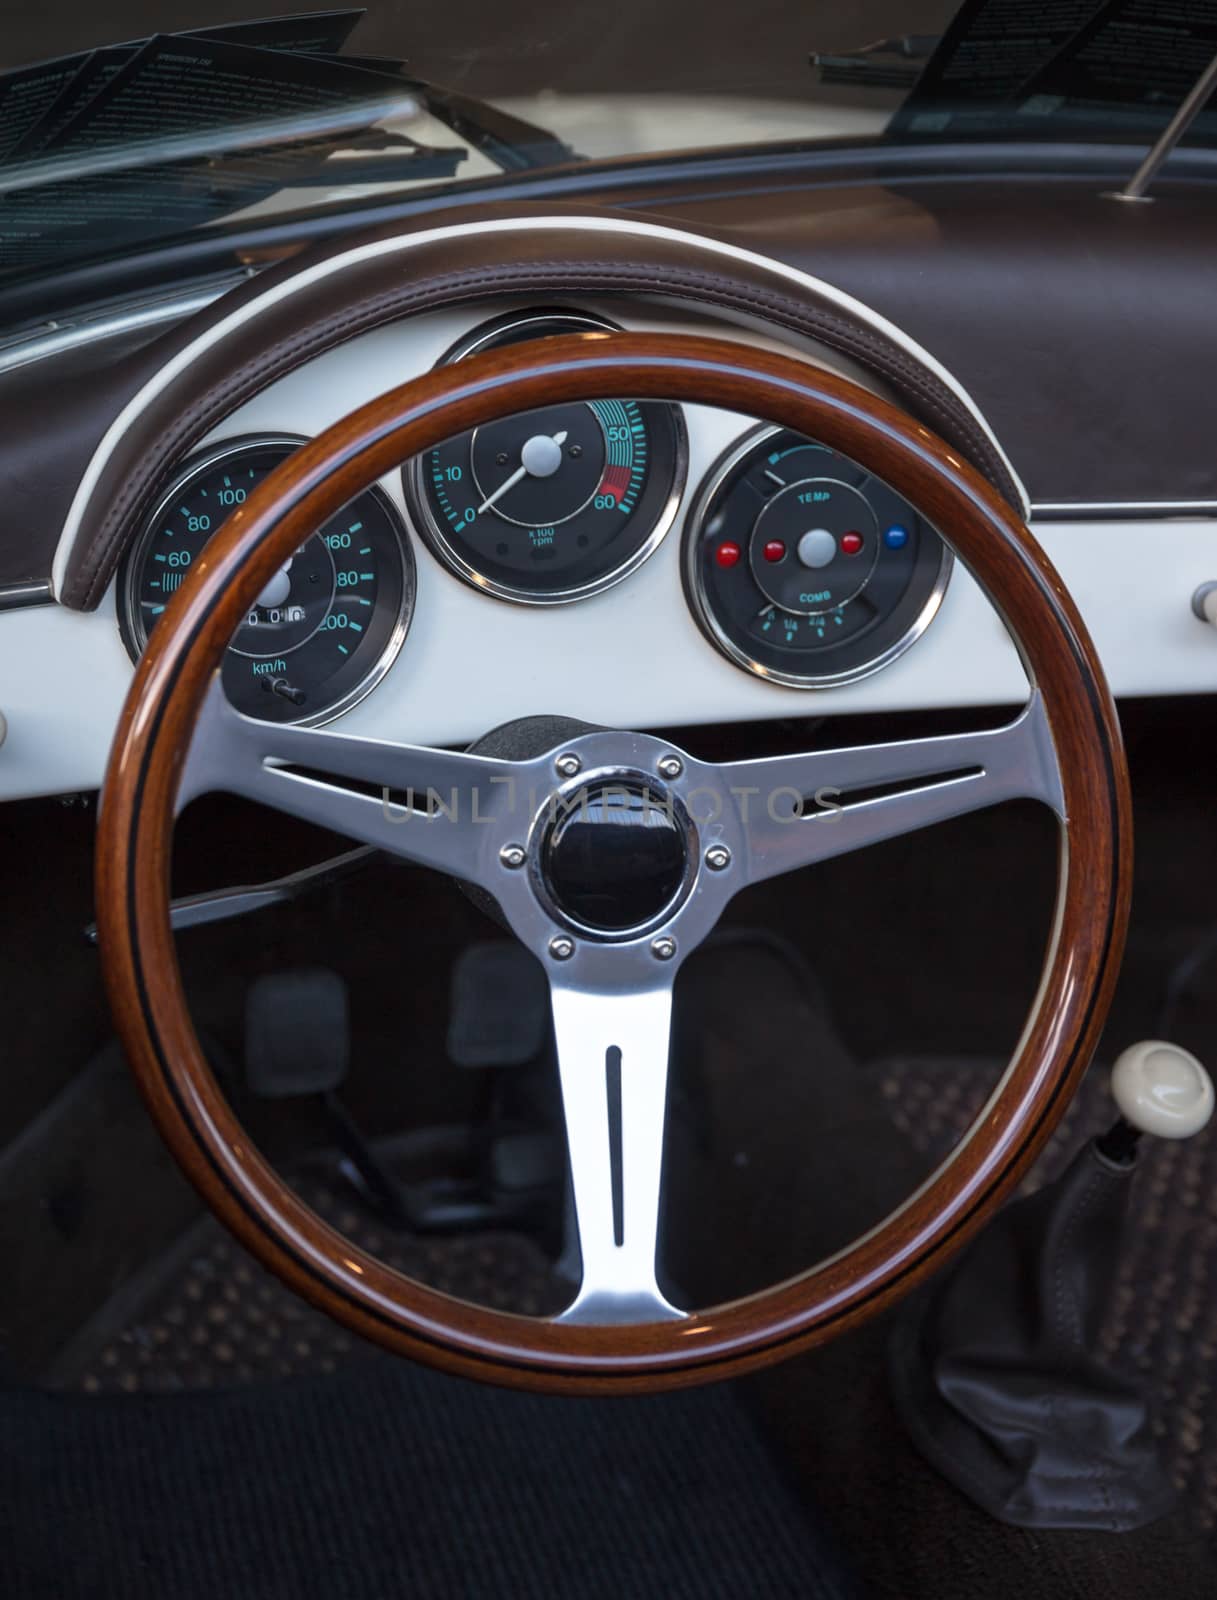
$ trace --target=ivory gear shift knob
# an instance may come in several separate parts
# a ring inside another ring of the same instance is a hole
[[[1215,1098],[1212,1080],[1203,1065],[1193,1055],[1168,1041],[1144,1040],[1124,1050],[1112,1067],[1111,1090],[1122,1118],[1139,1132],[1156,1137],[1179,1140],[1191,1137],[1205,1127],[1213,1113]]]

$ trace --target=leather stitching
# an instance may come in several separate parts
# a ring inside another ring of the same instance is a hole
[[[412,277],[339,309],[254,356],[173,413],[173,419],[158,435],[154,446],[129,465],[95,533],[79,556],[74,556],[64,586],[63,603],[91,610],[100,602],[133,524],[148,511],[170,465],[227,415],[277,379],[312,358],[391,321],[438,307],[514,291],[654,294],[683,299],[761,317],[770,324],[813,339],[861,363],[886,381],[916,414],[964,452],[1004,498],[1019,506],[1018,489],[984,432],[946,386],[893,341],[830,307],[778,291],[751,287],[726,274],[695,268],[598,260],[560,259],[546,262],[512,262]],[[192,382],[189,368],[155,402],[159,409],[173,406],[173,395]],[[234,337],[247,339],[251,324],[245,323]],[[299,314],[307,316],[307,294]]]

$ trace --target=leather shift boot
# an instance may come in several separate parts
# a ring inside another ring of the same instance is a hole
[[[889,1351],[893,1399],[919,1452],[962,1492],[1001,1521],[1026,1527],[1129,1530],[1168,1512],[1175,1495],[1157,1459],[1142,1389],[1133,1377],[1113,1370],[1098,1355],[1100,1329],[1114,1282],[1135,1162],[1116,1165],[1090,1142],[1058,1181],[1006,1208],[949,1273],[912,1301],[897,1321]]]

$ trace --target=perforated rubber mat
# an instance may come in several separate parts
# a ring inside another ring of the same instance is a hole
[[[334,1371],[357,1353],[371,1348],[301,1300],[264,1269],[211,1218],[206,1218],[164,1259],[76,1340],[57,1367],[56,1383],[93,1392],[162,1392],[223,1387],[259,1380]],[[435,1288],[496,1309],[536,1316],[558,1311],[570,1298],[540,1250],[525,1237],[504,1233],[420,1239],[385,1228],[343,1192],[340,1180],[312,1171],[296,1182],[296,1189],[313,1210],[367,1252]]]
[[[1109,1360],[1142,1373],[1152,1396],[1155,1432],[1169,1474],[1207,1530],[1217,1529],[1217,1408],[1212,1391],[1217,1374],[1217,1127],[1189,1141],[1144,1140],[1115,1293],[1102,1333],[1102,1350]],[[937,1159],[945,1155],[973,1118],[1003,1069],[993,1060],[907,1058],[880,1063],[882,1091],[890,1116],[919,1152]],[[1115,1119],[1105,1070],[1094,1068],[1024,1186],[1028,1193],[1058,1176],[1085,1139],[1103,1131]]]

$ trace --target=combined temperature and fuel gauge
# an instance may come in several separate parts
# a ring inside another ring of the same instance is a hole
[[[735,444],[710,473],[685,530],[683,569],[687,597],[702,631],[726,657],[749,672],[787,686],[810,688],[845,683],[871,674],[903,652],[926,627],[941,603],[951,568],[951,553],[933,528],[890,487],[829,447],[769,426]]]

